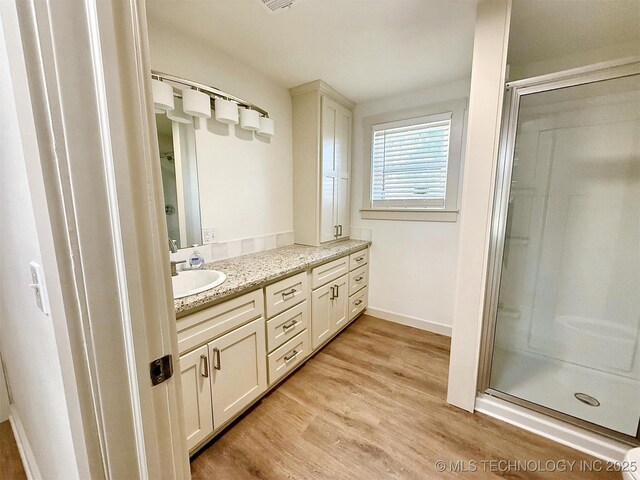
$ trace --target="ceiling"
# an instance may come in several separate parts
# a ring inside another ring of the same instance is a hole
[[[391,94],[406,92],[470,76],[476,4],[474,0],[299,0],[289,9],[271,13],[256,0],[147,0],[148,21],[156,27],[172,29],[234,56],[287,88],[318,79],[323,79],[353,101],[360,102]]]
[[[546,59],[567,56],[580,52],[618,46],[624,44],[637,44],[640,53],[640,0],[513,0],[509,48],[509,62],[514,64],[541,61]]]

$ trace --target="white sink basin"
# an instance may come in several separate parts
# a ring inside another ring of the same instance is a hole
[[[172,276],[173,294],[174,300],[202,292],[213,288],[223,283],[226,279],[226,275],[220,271],[212,270],[188,270],[180,272],[177,276]]]

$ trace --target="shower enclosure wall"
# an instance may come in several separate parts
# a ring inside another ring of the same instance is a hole
[[[620,439],[637,442],[640,415],[640,62],[573,71],[508,84],[492,232],[490,271],[485,312],[484,363],[479,383],[482,391]]]

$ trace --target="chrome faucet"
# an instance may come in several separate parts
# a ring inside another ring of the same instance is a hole
[[[170,265],[171,273],[172,276],[177,276],[178,272],[176,267],[177,265],[182,263],[186,263],[185,259],[180,261],[170,261]],[[178,250],[176,241],[170,238],[168,239],[169,249],[171,253],[177,253]]]
[[[168,238],[169,249],[171,253],[177,253],[178,250],[176,241],[171,239],[172,238]]]

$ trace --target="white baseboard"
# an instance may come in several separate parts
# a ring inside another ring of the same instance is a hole
[[[479,394],[476,399],[475,410],[562,444],[605,461],[617,462],[622,461],[625,453],[633,447],[627,444],[567,423],[486,394]]]
[[[381,309],[367,307],[366,312],[367,314],[381,319],[416,328],[422,330],[451,337],[452,333],[452,327],[447,325],[422,319],[415,317],[400,314]]]
[[[14,435],[16,442],[22,461],[26,475],[29,480],[38,480],[42,479],[35,457],[17,411],[13,405],[11,405],[9,419]]]

